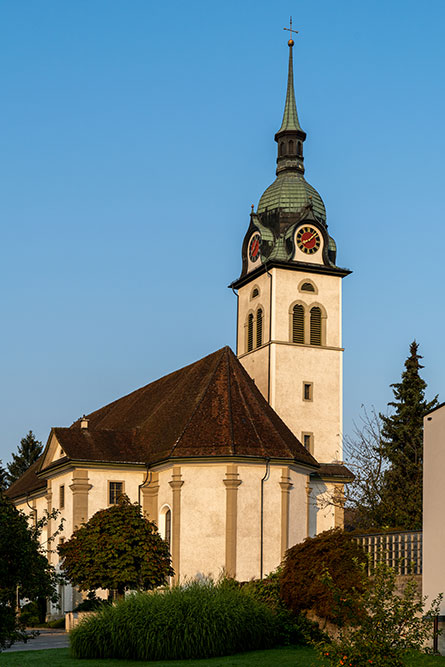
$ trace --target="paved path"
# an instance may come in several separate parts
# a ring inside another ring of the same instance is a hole
[[[41,628],[43,629],[39,629],[40,635],[34,638],[28,640],[28,642],[18,642],[13,644],[10,648],[5,650],[5,652],[10,652],[34,650],[39,650],[55,648],[65,648],[69,646],[68,634],[63,630]]]

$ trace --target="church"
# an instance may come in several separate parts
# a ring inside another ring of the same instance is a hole
[[[351,272],[336,265],[336,243],[329,233],[324,203],[318,192],[305,180],[304,151],[305,134],[298,119],[293,80],[293,42],[290,38],[287,89],[282,125],[275,135],[277,154],[276,179],[265,191],[251,216],[242,246],[242,274],[230,286],[237,295],[236,355],[228,346],[151,383],[75,421],[70,427],[52,427],[42,457],[6,492],[19,509],[40,519],[46,510],[58,509],[64,521],[63,531],[56,539],[65,540],[97,511],[116,503],[121,493],[140,504],[170,546],[176,581],[202,575],[219,576],[223,571],[241,581],[265,576],[279,565],[287,549],[303,539],[344,523],[341,502],[344,485],[353,477],[342,461],[342,376],[341,297],[342,279]],[[61,611],[70,611],[77,595],[67,588],[62,596]],[[48,559],[57,566],[57,554],[48,552]],[[55,528],[48,525],[48,538]]]

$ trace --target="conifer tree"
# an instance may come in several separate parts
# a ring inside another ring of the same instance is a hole
[[[7,488],[8,484],[8,478],[6,469],[2,466],[2,462],[0,459],[0,491],[4,491]]]
[[[393,408],[393,413],[388,416],[380,414],[382,425],[380,446],[383,455],[389,465],[384,474],[382,500],[382,506],[385,510],[384,524],[389,527],[410,530],[422,529],[422,489],[423,467],[423,416],[437,404],[437,396],[431,401],[426,401],[425,396],[426,383],[420,376],[421,365],[417,342],[413,341],[410,346],[410,354],[406,361],[400,382],[391,385],[395,399],[387,405]]]
[[[42,443],[36,439],[32,431],[30,430],[26,437],[22,438],[16,454],[12,453],[12,461],[7,465],[8,473],[7,475],[9,484],[11,484],[19,478],[39,457],[43,448]]]

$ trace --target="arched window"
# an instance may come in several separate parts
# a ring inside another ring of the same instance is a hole
[[[306,282],[301,285],[300,290],[301,291],[311,292],[315,292],[315,289],[313,284],[309,282]]]
[[[302,157],[302,142],[300,141],[298,141],[297,146],[297,152],[298,156]]]
[[[256,330],[256,347],[258,347],[262,345],[263,332],[263,313],[262,309],[258,309],[257,313]]]
[[[294,152],[294,143],[292,139],[290,141],[289,139],[288,150],[289,154],[293,154]]]
[[[252,313],[251,312],[248,316],[247,331],[247,351],[251,351],[253,348],[253,335],[254,321],[254,317]]]
[[[293,307],[292,316],[292,341],[296,343],[304,343],[304,306],[298,304]]]
[[[285,144],[286,143],[282,142],[280,144],[280,156],[284,155],[285,151]]]
[[[321,309],[317,306],[313,306],[310,311],[310,345],[322,345],[321,334],[321,328],[322,324],[321,319]]]
[[[168,509],[165,514],[165,538],[164,538],[168,545],[170,551],[171,549],[171,511],[172,510]]]
[[[251,297],[249,298],[253,299],[259,296],[259,291],[258,287],[254,287],[254,289],[252,290]]]

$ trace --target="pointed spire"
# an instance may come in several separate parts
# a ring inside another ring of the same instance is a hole
[[[302,175],[304,174],[303,142],[306,140],[306,134],[302,129],[299,122],[296,105],[295,98],[293,75],[293,51],[294,42],[291,38],[288,42],[289,52],[288,80],[285,107],[281,126],[279,130],[275,135],[275,140],[278,144],[277,168],[276,173],[295,171]],[[292,30],[292,24],[291,22],[290,32],[298,32]]]
[[[289,130],[298,131],[296,130],[303,131],[299,123],[298,115],[296,106],[293,76],[293,48],[294,42],[291,38],[288,43],[289,47],[288,81],[285,107],[281,126],[278,132]]]

